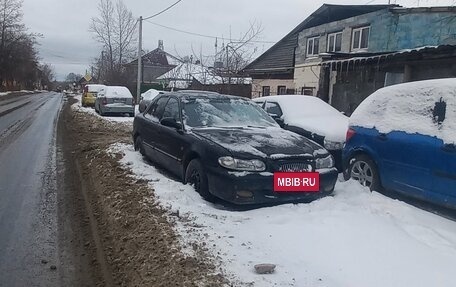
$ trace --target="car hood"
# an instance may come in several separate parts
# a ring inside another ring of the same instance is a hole
[[[319,154],[327,154],[327,151],[314,142],[304,137],[277,127],[269,128],[205,128],[193,129],[192,132],[223,147],[229,151],[235,156],[251,157],[253,156],[276,159],[294,157],[312,157]]]
[[[346,134],[348,128],[349,122],[349,118],[341,114],[340,116],[326,116],[306,117],[294,119],[286,119],[286,124],[291,126],[295,126],[301,128],[305,130],[325,137],[325,139],[330,141],[337,142],[345,142]]]

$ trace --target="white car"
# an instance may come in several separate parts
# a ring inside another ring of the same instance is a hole
[[[98,92],[95,104],[95,109],[99,114],[103,116],[109,114],[122,115],[127,114],[132,117],[135,115],[135,103],[132,95],[128,88],[121,86],[106,86]]]
[[[336,161],[336,165],[340,171],[342,171],[341,156],[342,149],[344,145],[349,122],[349,118],[330,105],[319,98],[311,96],[295,95],[281,95],[277,96],[269,96],[254,99],[254,102],[261,105],[263,109],[279,123],[283,128],[307,137],[325,147],[334,157]]]
[[[149,104],[151,103],[154,98],[162,92],[154,89],[151,89],[141,94],[139,101],[139,112],[144,112]]]

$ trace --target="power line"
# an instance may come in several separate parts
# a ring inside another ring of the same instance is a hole
[[[157,16],[169,10],[175,6],[183,0],[178,0],[178,1],[171,5],[165,9],[151,16],[143,18],[143,20],[146,20]]]
[[[230,41],[229,38],[220,37],[209,35],[202,34],[194,32],[187,31],[167,26],[160,24],[147,20],[145,21],[149,23],[163,28],[178,32],[195,36],[203,37],[213,39],[218,39],[223,40]],[[257,43],[274,44],[277,42],[269,41],[268,41],[253,40],[249,42]],[[231,41],[232,42],[238,42],[240,43],[245,41],[239,40],[231,40]]]

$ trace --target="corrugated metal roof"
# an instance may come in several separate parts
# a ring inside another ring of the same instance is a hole
[[[359,63],[363,63],[376,62],[388,60],[397,60],[398,58],[419,57],[431,55],[447,54],[451,54],[456,57],[456,45],[441,45],[439,46],[429,46],[419,47],[412,49],[408,49],[392,52],[369,54],[368,53],[361,55],[352,54],[351,57],[340,59],[333,59],[324,61],[321,65],[326,66],[334,66],[340,64],[345,65],[343,64]]]
[[[324,24],[349,18],[356,16],[373,12],[393,7],[401,7],[397,5],[338,5],[324,4],[307,18],[288,34],[258,58],[244,68],[244,72],[248,74],[254,74],[255,72],[276,71],[284,71],[294,69],[295,48],[298,46],[298,35],[302,30]]]

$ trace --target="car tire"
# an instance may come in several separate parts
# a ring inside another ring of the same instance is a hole
[[[216,197],[212,195],[209,191],[207,176],[201,163],[199,159],[193,159],[188,165],[186,170],[185,177],[185,182],[193,185],[195,189],[201,196],[201,197],[210,202],[214,202],[216,199]]]
[[[381,191],[382,189],[378,169],[374,161],[367,155],[362,154],[356,156],[350,160],[349,177],[357,181],[362,185],[368,187],[372,191]]]
[[[142,156],[145,156],[144,146],[143,145],[143,141],[141,137],[142,136],[137,136],[134,143],[134,147],[135,151],[139,151]]]
[[[101,116],[105,116],[105,112],[104,114],[101,108],[99,110],[99,115]]]

